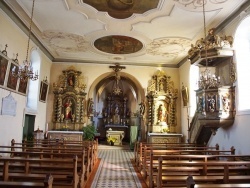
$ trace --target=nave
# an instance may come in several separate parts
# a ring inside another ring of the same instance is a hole
[[[98,157],[100,161],[99,165],[95,173],[95,175],[92,181],[91,188],[118,188],[122,187],[133,188],[145,188],[147,187],[145,183],[140,181],[140,177],[138,177],[139,173],[136,172],[134,168],[132,163],[134,158],[134,152],[130,149],[128,143],[121,146],[110,146],[99,143],[98,148]],[[87,184],[86,187],[91,186]]]

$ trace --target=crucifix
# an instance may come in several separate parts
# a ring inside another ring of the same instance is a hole
[[[121,66],[117,63],[116,62],[115,66],[109,66],[109,68],[111,68],[116,72],[122,71],[120,70],[127,68],[125,66]]]
[[[119,83],[120,79],[121,79],[119,74],[117,73],[123,69],[125,69],[125,66],[121,66],[117,63],[116,62],[115,66],[109,66],[109,68],[112,68],[115,72],[115,79],[116,83],[113,89],[113,93],[116,95],[120,95],[122,93],[122,89],[119,87]]]

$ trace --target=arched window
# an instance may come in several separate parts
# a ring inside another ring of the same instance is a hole
[[[199,89],[198,88],[199,72],[199,67],[194,65],[191,65],[190,70],[190,89],[189,94],[191,95],[189,95],[190,113],[189,115],[192,117],[194,116],[196,109],[196,94],[195,90]]]
[[[37,111],[37,106],[39,98],[39,79],[35,81],[33,81],[29,80],[29,85],[27,98],[27,102],[26,106],[28,111]],[[33,49],[35,50],[32,50],[30,59],[31,59],[33,70],[34,72],[38,71],[38,75],[40,71],[40,66],[41,60],[40,55],[37,49]]]
[[[236,86],[237,92],[237,102],[238,106],[237,107],[238,111],[249,111],[250,113],[250,102],[249,98],[250,94],[249,86],[250,74],[250,16],[248,16],[241,22],[236,31],[234,43],[234,47],[236,55],[237,75],[237,88]]]

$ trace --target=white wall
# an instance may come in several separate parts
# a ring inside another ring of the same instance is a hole
[[[0,51],[3,51],[6,43],[8,46],[7,50],[8,54],[7,54],[10,59],[15,59],[16,53],[18,53],[18,58],[20,65],[25,58],[26,58],[26,54],[28,37],[23,33],[21,29],[19,29],[11,19],[0,9]],[[10,145],[11,140],[14,139],[18,142],[22,141],[22,136],[24,120],[24,114],[26,106],[26,97],[15,92],[11,92],[11,94],[17,102],[17,115],[13,117],[14,116],[0,115],[0,145]],[[38,106],[37,113],[32,115],[36,115],[35,124],[35,131],[39,127],[40,130],[44,130],[46,122],[46,103],[38,102]],[[51,62],[40,50],[41,59],[42,61],[40,66],[39,81],[38,80],[39,86],[40,89],[40,82],[46,75],[50,80],[50,72]],[[9,95],[10,91],[0,88],[0,107],[2,107],[2,99],[8,95]],[[37,48],[32,41],[30,44],[30,50],[33,48]]]

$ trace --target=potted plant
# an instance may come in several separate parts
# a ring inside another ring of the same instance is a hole
[[[117,139],[117,138],[109,136],[107,139],[107,142],[111,145],[113,146]]]
[[[95,136],[96,131],[97,133],[95,126],[93,124],[89,124],[91,125],[88,125],[84,127],[83,128],[83,134],[84,132],[83,136],[84,140],[94,140]]]

